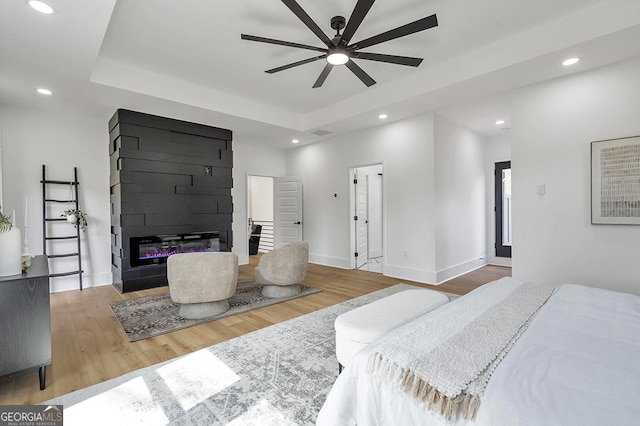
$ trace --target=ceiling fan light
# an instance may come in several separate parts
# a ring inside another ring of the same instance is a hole
[[[342,65],[348,62],[350,57],[346,54],[342,52],[333,52],[327,56],[327,62],[333,65]]]

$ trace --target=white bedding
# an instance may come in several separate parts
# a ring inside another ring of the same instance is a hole
[[[407,395],[381,386],[372,380],[366,371],[369,354],[375,349],[375,342],[358,353],[336,381],[319,415],[317,424],[323,426],[356,425],[521,425],[640,425],[640,297],[582,286],[566,284],[559,287],[557,291],[541,309],[527,330],[495,371],[481,401],[480,408],[474,421],[458,420],[447,423],[441,416],[426,409],[423,404]],[[484,291],[482,287],[464,297],[473,297],[474,293]],[[459,299],[439,308],[446,310]],[[438,309],[426,315],[437,315]]]

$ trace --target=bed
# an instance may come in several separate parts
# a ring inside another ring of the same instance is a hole
[[[474,416],[467,419],[458,413],[448,420],[436,410],[430,410],[425,402],[399,389],[397,385],[382,380],[372,372],[372,358],[394,338],[388,335],[369,345],[356,355],[334,384],[318,416],[317,424],[321,426],[356,425],[576,425],[623,425],[640,424],[640,297],[581,285],[566,284],[556,287],[530,320],[517,339],[492,372]],[[454,312],[457,305],[481,298],[490,289],[521,286],[512,278],[505,278],[481,287],[409,323],[390,334],[406,333],[425,323]]]

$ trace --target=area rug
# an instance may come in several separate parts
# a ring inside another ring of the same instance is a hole
[[[314,425],[319,411],[338,374],[335,346],[334,320],[338,315],[391,294],[416,287],[404,284],[394,286],[252,332],[172,360],[138,370],[119,377],[43,403],[64,405],[64,426],[85,425],[93,421],[111,425],[145,424],[152,425],[275,425],[279,426]]]
[[[220,315],[199,319],[187,319],[179,316],[179,305],[171,300],[169,293],[158,294],[120,301],[110,303],[110,307],[123,329],[130,342],[136,341],[178,330],[271,305],[320,292],[320,289],[301,285],[302,290],[300,294],[289,297],[273,299],[262,296],[261,292],[262,286],[257,284],[251,279],[238,280],[236,292],[229,300],[230,309]]]

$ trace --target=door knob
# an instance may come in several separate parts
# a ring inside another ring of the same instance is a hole
[[[302,223],[299,221],[295,222],[293,223],[299,225]]]

